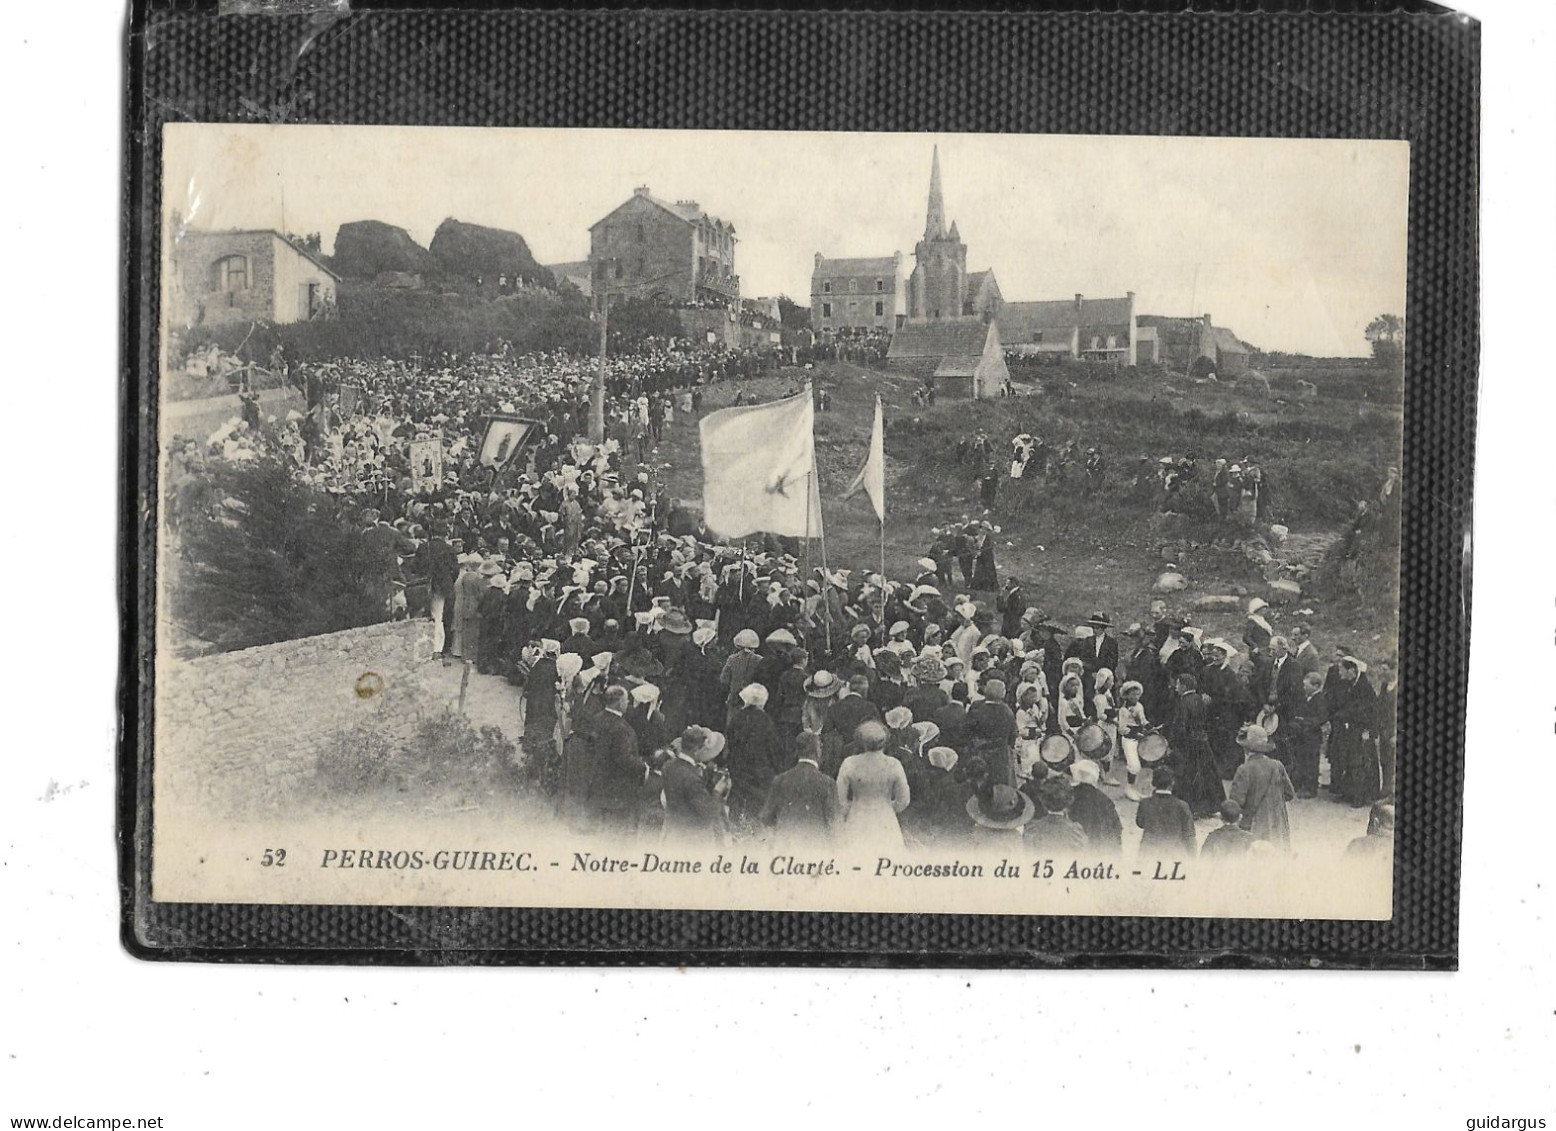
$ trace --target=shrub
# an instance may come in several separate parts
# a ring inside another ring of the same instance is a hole
[[[396,753],[393,746],[380,730],[366,725],[360,725],[339,733],[317,754],[316,773],[327,791],[342,793],[359,793],[379,789],[390,782],[396,769]]]
[[[434,714],[422,716],[410,737],[396,746],[377,724],[362,724],[338,735],[319,752],[315,773],[326,790],[339,794],[370,793],[391,786],[423,797],[433,792],[465,799],[484,794],[516,772],[517,749],[496,726],[476,727],[450,706]]]
[[[221,650],[232,650],[369,625],[385,619],[389,564],[374,552],[351,515],[341,513],[333,497],[293,481],[285,468],[272,460],[212,464],[205,489],[197,498],[176,499],[178,584],[169,586],[174,621],[182,631]]]
[[[538,289],[491,298],[482,295],[398,290],[359,283],[344,283],[341,288],[337,318],[282,325],[265,323],[194,327],[180,335],[180,348],[187,353],[210,344],[264,366],[278,346],[289,363],[331,361],[341,357],[402,359],[418,355],[429,360],[446,354],[493,352],[505,341],[518,353],[559,351],[587,353],[597,348],[597,332],[583,300],[573,292],[569,297]]]

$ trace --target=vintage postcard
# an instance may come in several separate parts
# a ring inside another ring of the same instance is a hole
[[[169,123],[161,131],[160,364],[151,898],[172,903],[403,905],[1387,920],[1392,911],[1395,761],[1409,144],[1404,141],[1033,135],[512,129]]]

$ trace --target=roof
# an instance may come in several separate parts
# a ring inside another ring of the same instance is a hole
[[[998,284],[991,269],[982,271],[969,273],[966,277],[966,285],[967,293],[971,296],[977,295],[984,287],[992,284],[994,291],[998,293]]]
[[[869,276],[892,276],[899,271],[899,261],[893,256],[881,257],[843,258],[831,259],[823,257],[814,267],[813,278],[824,277]]]
[[[698,206],[684,202],[670,203],[644,190],[634,190],[633,196],[615,208],[599,221],[589,227],[591,231],[625,207],[637,200],[645,200],[687,223],[696,224],[705,224],[718,227],[731,233],[735,231],[734,225],[722,221],[703,210]]]
[[[981,355],[958,355],[944,357],[934,371],[933,376],[938,377],[974,377],[981,360]]]
[[[544,265],[546,270],[552,272],[554,276],[566,277],[571,276],[591,276],[591,266],[589,260]]]
[[[343,277],[318,255],[304,248],[275,229],[205,229],[185,228],[179,239],[204,236],[269,235],[279,240],[299,255],[313,263],[338,281]]]
[[[1019,327],[1022,333],[1043,329],[1067,329],[1078,326],[1113,325],[1127,325],[1130,320],[1130,298],[1081,299],[1078,310],[1075,300],[1062,300],[1004,303],[1000,313],[1000,321],[1011,327]]]
[[[968,356],[976,358],[982,355],[991,330],[990,325],[979,318],[972,317],[918,322],[906,322],[893,334],[887,357],[893,359]]]

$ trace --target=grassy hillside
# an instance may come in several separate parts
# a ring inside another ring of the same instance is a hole
[[[1026,430],[1058,444],[1071,439],[1102,449],[1111,466],[1109,486],[1095,498],[1085,495],[1078,472],[1068,481],[1012,490],[1005,479],[990,521],[1001,526],[998,556],[1002,576],[1022,580],[1028,600],[1071,625],[1099,607],[1126,621],[1144,617],[1152,584],[1170,556],[1189,578],[1190,588],[1172,599],[1181,604],[1207,594],[1263,595],[1268,581],[1238,543],[1253,530],[1217,524],[1205,491],[1189,492],[1182,517],[1162,518],[1151,503],[1131,498],[1126,485],[1138,458],[1192,453],[1207,463],[1220,455],[1235,460],[1251,453],[1260,458],[1272,488],[1273,518],[1320,548],[1349,516],[1355,499],[1375,494],[1389,466],[1397,464],[1401,436],[1397,416],[1333,397],[1288,404],[1222,387],[1085,366],[1062,367],[1043,381],[1043,393],[999,401],[941,402],[929,410],[911,405],[913,379],[835,362],[812,374],[832,390],[832,412],[817,415],[818,457],[829,565],[873,569],[880,557],[880,527],[863,496],[844,502],[840,497],[865,455],[875,394],[883,396],[887,421],[887,565],[898,577],[912,572],[938,525],[980,514],[973,466],[957,461],[957,441],[985,429],[1001,462],[1013,435]],[[1345,641],[1368,655],[1393,647],[1393,615],[1348,599],[1326,627],[1325,595],[1314,580],[1300,607],[1313,607],[1322,642]],[[696,425],[679,419],[658,452],[674,494],[696,503],[702,494]],[[751,382],[750,390],[768,398],[785,394],[805,374],[790,371]],[[1242,616],[1196,615],[1194,622],[1239,637]],[[734,396],[732,389],[714,391],[704,408],[719,408]]]

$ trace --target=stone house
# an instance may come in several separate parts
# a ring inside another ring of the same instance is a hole
[[[634,195],[590,228],[590,276],[593,295],[606,298],[642,298],[673,304],[708,303],[730,305],[740,301],[740,281],[735,271],[735,248],[737,241],[734,226],[705,213],[696,201],[684,200],[672,203],[656,198],[645,185],[634,190]]]
[[[815,254],[811,288],[811,325],[818,331],[885,328],[890,330],[898,325],[906,311],[901,252],[885,257],[847,258],[828,259],[819,252]]]
[[[1136,364],[1136,346],[1139,336],[1133,291],[1120,298],[1087,298],[1080,293],[1068,300],[1005,303],[998,314],[1004,348],[1011,353]]]
[[[185,229],[176,240],[169,256],[170,274],[165,290],[170,328],[175,330],[197,326],[252,321],[292,324],[322,316],[334,308],[340,276],[317,256],[269,229],[218,231]]]
[[[975,316],[919,322],[907,321],[894,332],[887,354],[888,366],[899,371],[913,374],[933,383],[937,396],[984,399],[1005,395],[1009,390],[1010,375],[1001,346],[998,324]]]
[[[1142,352],[1138,364],[1161,364],[1173,370],[1197,376],[1237,377],[1248,371],[1252,349],[1228,329],[1214,326],[1210,313],[1197,318],[1183,318],[1149,315],[1137,316],[1142,335],[1150,333],[1152,350],[1148,353]]]

